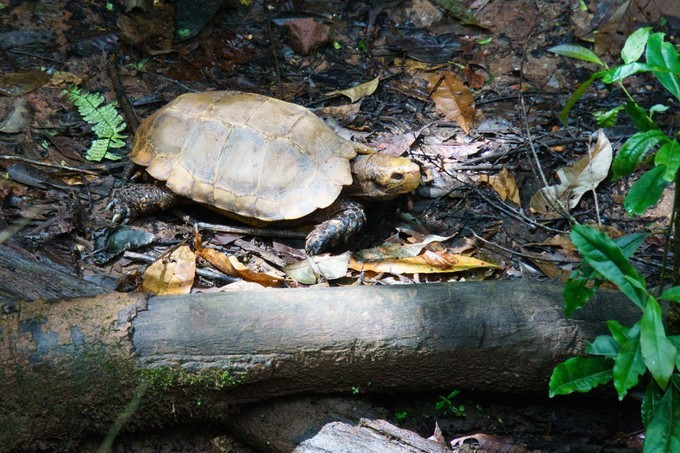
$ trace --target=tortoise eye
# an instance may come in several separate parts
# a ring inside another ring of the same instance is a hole
[[[404,179],[404,175],[401,173],[393,173],[391,176],[392,179],[395,180],[399,181]]]

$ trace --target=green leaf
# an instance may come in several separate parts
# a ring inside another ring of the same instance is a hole
[[[603,83],[610,84],[619,82],[628,77],[637,73],[644,72],[658,71],[663,69],[649,65],[645,63],[634,62],[615,67],[608,71],[606,73],[602,78]]]
[[[666,169],[662,178],[668,182],[672,182],[675,178],[677,172],[680,167],[680,146],[676,140],[672,140],[660,147],[655,156],[655,166],[665,165]]]
[[[582,307],[598,289],[601,283],[596,282],[590,287],[587,286],[589,278],[579,277],[574,278],[572,273],[572,277],[567,280],[563,294],[564,300],[564,305],[565,317],[568,318],[578,309]]]
[[[647,427],[643,449],[643,453],[677,453],[680,449],[680,401],[676,390],[671,386],[665,393],[660,402],[659,402]]]
[[[553,371],[549,385],[549,396],[552,397],[559,394],[569,394],[575,392],[587,392],[599,385],[609,382],[612,378],[612,374],[613,360],[606,358],[595,358],[573,357],[558,365]]]
[[[606,335],[601,335],[597,337],[592,343],[588,343],[585,350],[586,354],[597,355],[612,358],[616,357],[620,349],[620,345],[612,336]]]
[[[680,286],[676,286],[671,288],[670,288],[663,293],[659,298],[665,300],[673,301],[676,302],[680,302]]]
[[[561,122],[565,125],[567,124],[567,118],[570,111],[587,90],[589,87],[596,79],[601,77],[605,72],[599,72],[594,74],[587,80],[581,84],[569,98],[560,114],[559,118]]]
[[[661,389],[665,389],[672,374],[674,369],[677,350],[673,345],[666,337],[662,321],[661,309],[657,301],[651,295],[644,308],[641,323],[640,343],[642,355],[645,363],[650,372]]]
[[[621,52],[622,60],[626,63],[637,61],[643,54],[651,27],[642,27],[631,34],[627,39]]]
[[[653,129],[645,132],[639,132],[630,137],[622,147],[615,157],[612,166],[613,174],[613,178],[617,179],[622,176],[626,176],[635,171],[642,161],[646,153],[657,145],[668,142],[669,138],[662,131]]]
[[[605,68],[606,66],[595,53],[588,49],[581,46],[569,44],[562,44],[549,49],[547,50],[559,55],[590,62],[597,64]]]
[[[604,128],[611,127],[615,124],[618,118],[618,113],[625,107],[619,106],[604,112],[601,111],[593,113],[599,126]]]
[[[657,112],[661,112],[662,113],[668,110],[670,107],[667,106],[662,104],[655,104],[654,106],[650,107],[649,111],[650,113],[650,118],[652,117],[653,113]]]
[[[646,57],[647,63],[654,66],[659,66],[667,69],[671,72],[653,72],[661,84],[675,97],[680,101],[680,77],[677,75],[680,74],[680,61],[677,53],[672,44],[663,40],[664,33],[654,33],[649,36],[647,44]]]
[[[622,325],[618,321],[612,320],[607,320],[606,323],[612,335],[615,340],[620,345],[624,345],[630,340],[631,336],[631,329],[633,332],[633,336],[639,336],[639,325],[637,324],[629,329]]]
[[[637,128],[642,132],[644,132],[655,129],[659,129],[659,127],[652,121],[650,116],[648,116],[646,110],[638,105],[634,101],[630,101],[625,104],[625,110],[628,115]]]
[[[624,201],[624,208],[630,214],[634,214],[639,215],[643,213],[650,207],[656,204],[661,197],[665,188],[670,183],[664,179],[666,168],[663,164],[650,170],[641,176],[631,187]]]
[[[616,357],[613,372],[614,384],[619,396],[619,400],[622,400],[626,395],[629,389],[637,384],[639,380],[639,376],[646,372],[646,368],[645,363],[641,353],[640,342],[640,338],[636,337],[630,339],[625,343]]]
[[[623,255],[620,248],[606,235],[590,227],[578,224],[573,227],[570,238],[586,262],[610,281],[619,287],[619,289],[637,305],[642,308],[644,301],[644,296],[625,279],[626,275],[640,282],[645,282],[637,271]]]
[[[648,233],[632,233],[634,234],[627,235],[614,239],[614,243],[620,248],[622,253],[625,258],[630,258],[649,235]]]
[[[662,398],[662,393],[654,381],[650,380],[645,390],[641,406],[641,417],[645,428],[649,424]]]

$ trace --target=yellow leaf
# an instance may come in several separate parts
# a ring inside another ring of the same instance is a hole
[[[196,269],[196,259],[195,255],[188,246],[184,245],[179,247],[170,254],[162,257],[148,267],[143,276],[143,290],[157,295],[188,294],[190,291],[194,281]]]
[[[475,258],[447,253],[441,253],[427,252],[424,254],[413,257],[400,259],[390,259],[379,261],[364,263],[358,261],[354,259],[350,260],[349,268],[360,271],[370,271],[378,273],[385,272],[397,274],[436,273],[443,273],[460,272],[478,268],[499,268],[495,265]]]
[[[327,96],[338,95],[343,95],[349,98],[351,101],[353,103],[366,96],[373,94],[377,88],[379,83],[379,77],[372,80],[355,86],[344,90],[334,91],[326,93]]]
[[[435,73],[428,75],[428,85],[431,92],[431,97],[435,104],[435,108],[449,119],[456,122],[467,134],[475,120],[474,99],[468,88],[464,84],[455,74],[448,72],[444,74]]]

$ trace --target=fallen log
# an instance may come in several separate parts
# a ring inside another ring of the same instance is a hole
[[[114,425],[136,430],[198,420],[225,420],[240,405],[281,395],[340,392],[398,392],[454,388],[516,393],[529,392],[544,394],[553,365],[583,350],[585,343],[606,330],[603,320],[614,319],[631,326],[640,313],[617,293],[602,293],[570,320],[564,320],[560,285],[519,280],[447,284],[273,290],[147,298],[139,294],[114,294],[52,302],[23,302],[0,318],[2,337],[0,360],[6,377],[0,385],[0,444],[37,447],[55,439],[75,445],[82,435],[105,433]]]

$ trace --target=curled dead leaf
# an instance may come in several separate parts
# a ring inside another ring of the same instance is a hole
[[[600,128],[597,140],[590,153],[570,166],[561,168],[557,172],[560,184],[542,188],[533,195],[530,201],[530,210],[536,214],[548,217],[558,217],[561,210],[568,211],[576,206],[585,192],[595,189],[601,181],[605,179],[611,166],[613,154],[612,147],[604,132]]]
[[[282,278],[273,274],[256,272],[248,268],[243,264],[234,256],[229,256],[217,250],[209,248],[197,248],[196,253],[197,255],[207,261],[216,268],[226,274],[234,276],[250,282],[254,282],[266,287],[272,287],[281,286],[283,282]]]
[[[489,184],[499,195],[504,202],[507,198],[508,199],[519,207],[521,203],[519,193],[519,191],[514,176],[504,167],[499,174],[490,176],[484,175],[481,176],[480,180]]]
[[[333,91],[326,93],[327,96],[338,95],[342,95],[348,97],[351,101],[353,103],[366,96],[373,94],[377,88],[379,84],[379,77],[377,77],[370,81],[359,84],[353,87],[348,88],[343,90],[339,90]]]

